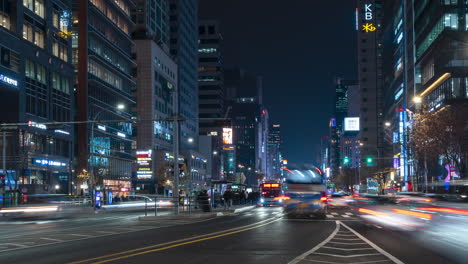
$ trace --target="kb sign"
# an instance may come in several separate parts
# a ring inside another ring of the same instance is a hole
[[[368,21],[373,19],[373,13],[372,4],[365,4],[364,7],[364,18],[367,22]]]

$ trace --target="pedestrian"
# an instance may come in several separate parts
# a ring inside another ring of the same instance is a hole
[[[246,199],[246,195],[244,190],[243,189],[240,193],[240,204],[244,204]]]
[[[248,203],[252,205],[254,200],[254,194],[253,192],[249,192],[247,197]]]
[[[224,206],[225,210],[227,210],[231,208],[232,206],[233,193],[232,193],[231,189],[227,189],[224,193],[223,195],[224,201]]]

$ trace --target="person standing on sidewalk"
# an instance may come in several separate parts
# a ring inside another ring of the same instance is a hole
[[[224,193],[223,195],[224,201],[224,206],[225,210],[227,210],[231,208],[232,206],[233,193],[232,193],[231,189],[227,189]]]

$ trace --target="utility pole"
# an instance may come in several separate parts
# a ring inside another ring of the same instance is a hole
[[[173,138],[174,144],[173,143],[174,151],[174,185],[173,196],[176,197],[175,206],[175,214],[178,215],[179,213],[179,157],[179,144],[180,140],[179,131],[179,124],[180,120],[179,111],[179,104],[178,100],[179,98],[177,85],[173,87],[175,87],[174,94],[174,121],[173,119],[174,125],[174,140]]]

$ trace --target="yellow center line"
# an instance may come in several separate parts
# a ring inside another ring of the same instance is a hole
[[[225,230],[203,235],[167,242],[136,249],[125,251],[107,255],[102,256],[68,263],[69,264],[77,264],[88,263],[97,260],[106,259],[104,260],[93,263],[97,264],[100,263],[104,263],[112,261],[131,257],[135,256],[164,250],[185,245],[203,241],[234,234],[246,231],[264,226],[280,220],[282,218],[278,218],[274,220],[270,219],[265,220],[252,224],[240,227]],[[116,257],[111,259],[107,259],[105,258]],[[129,254],[121,257],[124,254]]]

